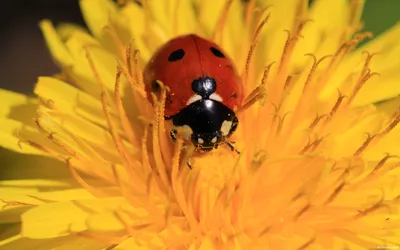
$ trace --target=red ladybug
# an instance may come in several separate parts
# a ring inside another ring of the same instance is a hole
[[[144,70],[144,80],[149,100],[152,101],[151,93],[157,93],[161,90],[158,81],[169,87],[165,105],[165,119],[172,120],[174,127],[170,133],[172,140],[176,140],[177,127],[187,126],[191,134],[183,135],[184,138],[192,142],[197,152],[206,152],[218,147],[218,145],[224,143],[234,150],[233,146],[227,140],[234,132],[239,124],[235,112],[236,108],[242,104],[243,98],[243,88],[241,80],[231,60],[218,45],[211,41],[202,38],[196,35],[191,34],[172,39],[156,51]]]

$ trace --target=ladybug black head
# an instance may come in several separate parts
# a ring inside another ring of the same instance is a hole
[[[202,99],[191,104],[172,117],[173,124],[178,127],[181,126],[187,126],[191,128],[192,132],[190,139],[198,151],[209,151],[217,147],[220,143],[225,141],[235,130],[238,124],[238,120],[234,112],[220,102],[209,99]]]

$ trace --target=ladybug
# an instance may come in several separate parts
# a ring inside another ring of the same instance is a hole
[[[177,128],[182,127],[186,128],[189,132],[181,136],[193,144],[195,152],[207,152],[216,148],[221,144],[225,144],[235,151],[232,143],[227,140],[238,127],[238,119],[234,111],[241,105],[243,98],[243,88],[241,80],[231,60],[221,48],[213,42],[192,34],[178,37],[169,41],[157,50],[144,69],[143,76],[148,99],[152,103],[152,93],[159,94],[161,90],[160,81],[168,88],[165,105],[165,120],[172,120],[174,126],[170,132],[171,139],[176,142]]]

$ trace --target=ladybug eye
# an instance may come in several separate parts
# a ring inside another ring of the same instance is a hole
[[[159,85],[158,81],[154,80],[151,85],[152,92],[156,92],[154,93],[160,92],[161,88],[160,83]]]
[[[218,49],[214,47],[210,47],[210,50],[213,54],[214,55],[217,57],[221,58],[225,58],[225,55]]]
[[[182,59],[184,57],[185,53],[183,49],[179,49],[175,51],[170,54],[168,58],[168,61],[172,62],[175,61]]]

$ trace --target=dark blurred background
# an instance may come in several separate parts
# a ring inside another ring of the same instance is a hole
[[[57,72],[57,68],[53,64],[45,46],[40,32],[38,26],[39,19],[48,18],[56,23],[63,22],[73,22],[83,24],[78,4],[78,0],[7,0],[2,2],[0,10],[0,87],[14,90],[19,92],[30,93],[36,80],[38,75],[49,75]],[[367,30],[374,32],[374,34],[378,34],[394,24],[400,20],[400,0],[366,0],[364,18]]]

